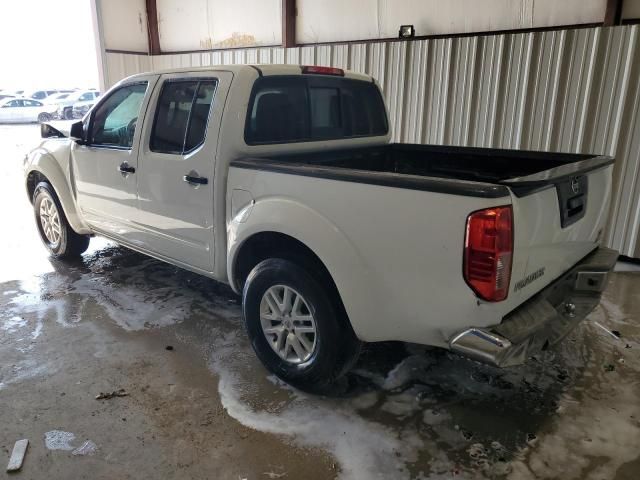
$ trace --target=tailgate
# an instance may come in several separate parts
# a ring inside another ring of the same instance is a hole
[[[609,157],[594,157],[587,160],[578,161],[532,175],[499,182],[511,188],[514,216],[514,254],[508,302],[515,306],[520,304],[559,277],[597,247],[602,239],[609,208],[613,159]]]

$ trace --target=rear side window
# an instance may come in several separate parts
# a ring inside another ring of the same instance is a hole
[[[255,82],[250,101],[245,128],[245,143],[250,144],[265,144],[313,141],[355,137],[384,135],[389,131],[384,104],[378,89],[373,83],[343,78],[299,76],[272,76],[260,78]]]
[[[217,82],[214,78],[205,80],[193,80],[165,81],[159,98],[150,141],[150,150],[158,153],[183,154],[193,150],[204,143],[209,115],[214,96]]]

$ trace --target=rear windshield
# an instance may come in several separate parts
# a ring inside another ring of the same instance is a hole
[[[259,78],[254,85],[249,104],[245,129],[245,141],[248,145],[302,142],[356,137],[385,135],[388,131],[388,124],[384,104],[378,89],[372,82],[335,77],[321,76],[270,76]]]

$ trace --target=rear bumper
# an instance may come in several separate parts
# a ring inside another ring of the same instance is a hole
[[[599,304],[602,291],[606,288],[608,274],[613,268],[618,257],[618,251],[605,248],[600,248],[587,256],[561,277],[515,310],[506,315],[500,324],[488,329],[470,328],[452,337],[449,343],[450,349],[480,361],[501,367],[513,366],[524,363],[528,357],[560,341]]]

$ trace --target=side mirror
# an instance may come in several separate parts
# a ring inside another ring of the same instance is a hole
[[[41,137],[44,138],[64,138],[65,136],[64,134],[57,129],[50,125],[46,123],[42,123],[40,124],[41,130]]]
[[[80,145],[86,144],[86,137],[83,122],[79,121],[72,124],[70,130],[70,138]]]

